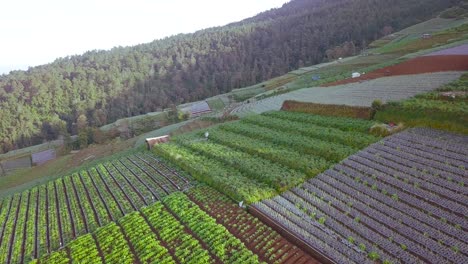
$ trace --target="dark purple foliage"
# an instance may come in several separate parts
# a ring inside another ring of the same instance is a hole
[[[313,247],[339,262],[346,258],[346,262],[365,263],[371,260],[365,256],[370,252],[377,253],[381,261],[386,260],[407,263],[426,262],[437,263],[462,263],[468,259],[468,222],[466,216],[468,209],[468,188],[464,185],[468,175],[466,170],[468,151],[468,137],[428,129],[416,128],[391,136],[355,154],[306,183],[270,200],[266,200],[254,206],[303,239]]]

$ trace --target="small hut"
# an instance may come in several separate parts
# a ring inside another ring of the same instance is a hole
[[[35,165],[40,165],[47,162],[47,161],[52,160],[56,158],[56,153],[55,149],[49,149],[47,150],[35,153],[34,152],[31,156],[32,164]]]
[[[169,135],[165,135],[163,136],[150,138],[146,138],[146,142],[148,150],[149,150],[154,146],[158,144],[160,144],[168,142],[170,140],[170,136]]]
[[[210,107],[206,101],[200,101],[202,102],[197,102],[192,104],[188,107],[182,109],[182,112],[190,113],[190,116],[193,117],[197,117],[204,114],[212,112],[212,111]]]
[[[426,33],[425,33],[421,35],[421,38],[424,39],[428,39],[432,38],[432,34]]]

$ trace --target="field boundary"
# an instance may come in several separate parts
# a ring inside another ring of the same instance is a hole
[[[291,112],[298,112],[314,114],[329,116],[334,116],[345,117],[358,118],[362,119],[371,120],[373,116],[373,112],[371,107],[357,106],[342,105],[330,104],[322,104],[307,102],[301,102],[293,100],[285,100],[280,110]]]
[[[308,244],[303,240],[287,230],[279,223],[274,221],[264,214],[254,206],[248,206],[248,212],[259,219],[267,225],[273,228],[277,232],[291,242],[318,260],[324,264],[338,264],[319,251]]]

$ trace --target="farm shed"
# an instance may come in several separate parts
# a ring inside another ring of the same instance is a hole
[[[199,116],[206,113],[210,113],[212,111],[210,107],[206,101],[200,101],[202,102],[197,102],[181,110],[184,112],[186,112],[190,113],[190,116],[195,117]]]
[[[150,138],[146,138],[146,142],[148,150],[150,150],[154,145],[168,142],[170,140],[170,136],[169,135],[165,135],[163,136]]]
[[[428,39],[432,38],[432,34],[426,33],[425,33],[421,35],[421,38],[424,39]]]
[[[5,174],[6,174],[17,169],[27,168],[31,168],[32,166],[31,162],[31,158],[28,154],[28,156],[26,156],[10,160],[8,160],[0,161],[0,175]]]
[[[37,153],[33,153],[31,156],[33,166],[34,165],[40,165],[48,161],[56,158],[56,153],[55,149],[51,149],[43,151]]]

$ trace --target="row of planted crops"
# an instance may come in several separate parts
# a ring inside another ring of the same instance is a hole
[[[203,136],[204,131],[181,136],[174,139],[174,143],[159,145],[156,149],[157,153],[171,160],[199,180],[217,188],[236,200],[250,203],[274,196],[299,184],[325,170],[337,162],[380,139],[367,133],[372,124],[370,121],[331,117],[324,117],[298,113],[272,112],[266,114],[248,117],[240,121],[222,125],[208,130],[209,134],[208,139]]]
[[[186,193],[176,192],[151,205],[142,208],[102,227],[92,233],[80,237],[59,250],[34,261],[34,263],[98,263],[259,263],[265,261],[271,263],[315,263],[313,259],[296,247],[285,240],[270,228],[243,210],[237,207],[228,199],[218,192],[208,187],[194,187]],[[231,211],[231,214],[222,214],[221,210]],[[215,205],[214,209],[209,205]]]
[[[100,164],[96,166],[50,182],[4,199],[0,203],[0,263],[23,263],[58,249],[77,237],[94,231],[99,227],[119,219],[123,216],[144,206],[152,204],[168,194],[186,189],[191,185],[190,181],[169,167],[155,156],[150,154],[139,153]]]
[[[468,137],[424,129],[413,129],[384,139],[368,134],[372,121],[285,112],[270,112],[210,128],[206,138],[205,130],[176,137],[169,143],[155,146],[156,155],[141,152],[106,162],[0,201],[0,263],[23,263],[35,258],[38,263],[317,263],[308,253],[320,259],[340,263],[417,263],[421,262],[462,263],[468,257],[466,213],[468,209],[468,192],[465,186]],[[231,200],[248,203],[251,215]],[[275,231],[272,227],[299,245],[293,245]],[[207,185],[196,185],[191,177]],[[173,166],[181,167],[186,173],[175,170]]]
[[[349,157],[337,165],[303,184],[273,198],[254,204],[252,210],[260,213],[271,219],[300,238],[311,246],[338,263],[372,263],[376,261],[387,263],[465,263],[468,258],[468,225],[466,215],[468,211],[468,190],[466,186],[467,175],[468,137],[450,134],[428,129],[412,129],[387,138]]]

